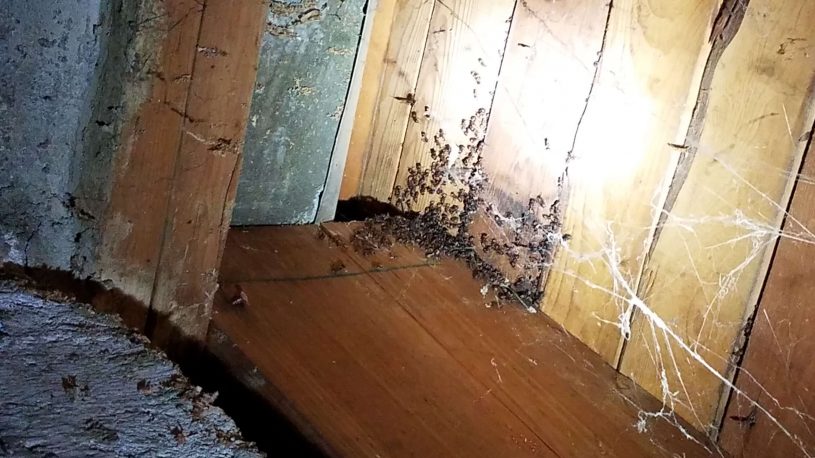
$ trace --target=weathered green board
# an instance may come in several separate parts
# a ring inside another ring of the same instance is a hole
[[[271,2],[266,34],[261,49],[258,73],[244,149],[244,162],[232,221],[232,225],[257,225],[310,223],[314,221],[328,172],[335,139],[345,104],[363,21],[365,0],[276,0]]]

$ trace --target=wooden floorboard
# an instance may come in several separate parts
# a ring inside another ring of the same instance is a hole
[[[332,454],[347,456],[633,456],[705,455],[704,451],[662,420],[651,421],[646,435],[636,431],[639,410],[625,399],[652,412],[660,409],[655,400],[634,387],[592,353],[542,316],[531,315],[516,306],[486,308],[487,300],[465,266],[452,261],[430,262],[415,248],[398,246],[373,256],[362,256],[347,242],[353,227],[335,223],[322,226],[233,230],[228,239],[210,342],[211,350],[238,368],[233,355],[240,355],[257,369],[242,377]],[[230,306],[228,298],[239,284],[250,300],[247,306]]]

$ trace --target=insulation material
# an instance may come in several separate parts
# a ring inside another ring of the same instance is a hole
[[[7,282],[0,284],[0,410],[0,454],[31,456],[185,456],[246,457],[263,456],[250,444],[243,441],[233,421],[220,409],[211,404],[215,397],[190,384],[164,355],[146,347],[144,337],[123,327],[119,321],[109,316],[96,314],[88,306],[40,297]]]

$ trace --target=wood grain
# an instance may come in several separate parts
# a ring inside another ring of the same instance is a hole
[[[143,329],[154,284],[165,225],[168,202],[167,196],[171,189],[177,151],[181,140],[184,116],[202,12],[200,2],[193,0],[166,0],[161,3],[165,13],[156,28],[163,38],[156,53],[160,55],[149,83],[149,94],[124,127],[119,143],[107,210],[101,226],[97,268],[100,278],[110,281],[125,293],[146,305],[144,311],[128,310],[125,319],[128,325]]]
[[[603,0],[583,0],[575,2],[551,2],[544,0],[525,0],[518,3],[512,23],[489,122],[483,159],[484,169],[491,181],[486,189],[484,198],[501,214],[510,211],[516,214],[525,209],[529,198],[541,195],[549,202],[559,198],[558,180],[566,167],[566,158],[572,149],[578,125],[592,86],[608,16],[608,2]]]
[[[384,201],[390,197],[402,152],[403,142],[412,106],[396,98],[415,93],[418,75],[427,40],[431,17],[434,7],[434,0],[396,0],[392,15],[393,19],[388,37],[388,44],[380,77],[377,95],[372,119],[366,118],[360,119],[355,126],[357,142],[365,141],[360,183],[352,195],[371,196]],[[346,188],[353,186],[350,181]]]
[[[525,0],[517,3],[500,72],[484,144],[483,168],[489,179],[482,198],[499,214],[519,215],[526,209],[530,198],[541,196],[548,206],[561,197],[560,181],[565,171],[567,159],[573,148],[576,133],[594,80],[608,16],[608,2],[600,0],[585,0],[577,2],[550,2],[543,0]],[[514,244],[515,230],[505,225],[501,227],[487,212],[479,212],[468,230],[479,241],[482,233],[501,243]],[[514,268],[505,258],[484,250],[479,243],[477,248],[481,257],[499,269],[512,282],[522,275],[546,275],[541,271],[535,272],[527,259],[521,257]]]
[[[703,457],[705,452],[665,422],[650,422],[647,436],[636,431],[638,409],[627,401],[657,410],[658,402],[624,379],[617,379],[614,370],[552,322],[510,306],[501,309],[485,308],[478,284],[464,265],[446,260],[434,266],[409,267],[427,261],[415,247],[394,246],[384,258],[388,262],[374,269],[372,259],[353,251],[347,241],[356,226],[326,224],[327,239],[315,236],[314,227],[254,228],[229,236],[224,260],[234,267],[230,281],[256,277],[257,270],[284,275],[276,280],[244,282],[252,306],[240,308],[217,303],[210,348],[218,355],[242,354],[256,370],[242,375],[259,393],[291,415],[298,427],[329,451],[343,456],[599,456],[668,456],[670,452]],[[329,259],[340,258],[353,270],[364,269],[363,274],[313,278],[309,275],[329,271]],[[246,259],[247,248],[259,243],[258,250],[277,255]],[[330,257],[299,256],[303,252],[332,252]],[[285,268],[272,267],[280,260],[287,264]],[[298,266],[284,260],[298,258]]]
[[[216,288],[217,272],[229,223],[238,178],[243,140],[256,68],[261,31],[264,25],[267,5],[265,1],[255,0],[235,3],[225,0],[208,0],[205,6],[183,129],[183,135],[176,164],[157,279],[150,311],[161,319],[152,338],[161,345],[171,338],[173,327],[188,337],[203,339],[209,321],[212,297]]]
[[[425,167],[429,165],[432,142],[423,141],[423,133],[431,139],[441,131],[447,143],[451,145],[466,145],[470,143],[468,136],[462,130],[463,121],[468,120],[480,110],[489,113],[502,59],[515,2],[511,0],[472,0],[438,1],[433,13],[427,44],[416,89],[416,102],[413,107],[417,117],[408,123],[396,182],[397,186],[405,187],[410,168],[420,163]],[[430,201],[424,196],[415,210],[419,210]]]
[[[392,26],[394,22],[397,0],[377,0],[370,39],[365,54],[361,86],[351,133],[345,165],[343,171],[339,199],[346,200],[358,195],[367,149],[372,132],[377,103],[385,70],[385,62]]]
[[[572,237],[558,252],[545,285],[543,310],[612,365],[616,364],[623,340],[618,323],[628,324],[630,312],[626,303],[614,296],[624,293],[612,277],[610,265],[616,265],[624,279],[636,285],[679,152],[668,143],[683,144],[709,47],[710,24],[718,6],[716,0],[705,0],[690,2],[627,0],[613,4],[597,76],[577,136],[572,159],[569,164],[563,231]]]
[[[815,40],[815,4],[807,1],[788,2],[783,5],[767,0],[750,1],[741,28],[719,62],[712,81],[705,120],[696,157],[656,242],[645,274],[649,281],[641,286],[638,296],[688,345],[720,375],[715,375],[694,359],[675,342],[653,327],[652,321],[639,313],[634,316],[631,340],[622,358],[621,371],[660,397],[666,380],[678,412],[701,429],[716,428],[723,394],[722,378],[732,377],[731,354],[739,347],[746,318],[753,313],[768,265],[775,233],[780,225],[805,146],[806,135],[813,123],[812,89],[815,75],[809,53],[788,40],[792,36],[808,43]]]
[[[810,146],[798,181],[784,228],[785,236],[779,242],[759,305],[742,364],[734,384],[744,395],[733,393],[724,418],[720,441],[722,447],[735,457],[763,456],[768,457],[786,457],[803,455],[802,448],[810,455],[815,454],[815,436],[812,431],[812,419],[815,414],[815,394],[811,389],[811,382],[815,376],[815,367],[811,356],[815,350],[815,338],[811,331],[815,313],[810,302],[815,295],[815,283],[811,282],[812,261],[815,257],[815,248],[812,231],[815,226],[815,190],[812,179],[815,174],[815,148]],[[756,408],[754,401],[768,410],[778,423]],[[801,48],[794,48],[789,51],[797,59],[801,59]]]

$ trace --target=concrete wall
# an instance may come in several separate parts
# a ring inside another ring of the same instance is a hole
[[[264,37],[244,152],[244,162],[232,222],[236,225],[307,223],[314,221],[327,175],[335,139],[345,103],[363,21],[365,0],[328,0],[319,4],[312,0],[276,0],[271,2],[267,32]]]
[[[6,0],[0,11],[0,168],[3,177],[0,183],[0,256],[21,264],[46,264],[67,270],[77,250],[75,240],[81,238],[82,225],[71,186],[73,165],[82,147],[83,132],[90,118],[90,103],[95,83],[95,68],[102,50],[99,25],[102,21],[101,0],[46,1]]]
[[[149,34],[139,34],[140,19],[160,13],[160,2],[152,0],[59,0],[53,1],[5,0],[0,11],[0,172],[0,260],[25,265],[71,270],[83,276],[93,274],[98,223],[103,217],[120,127],[129,110],[138,104],[152,44]]]

